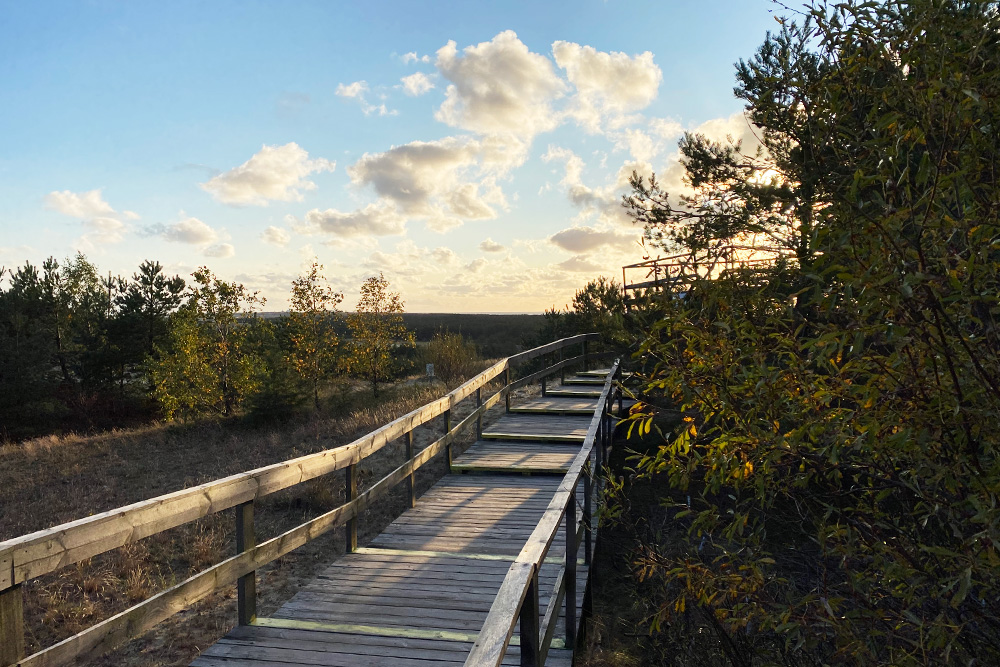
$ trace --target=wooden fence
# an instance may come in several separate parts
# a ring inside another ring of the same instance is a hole
[[[516,624],[520,619],[520,663],[524,666],[544,665],[556,628],[561,604],[565,599],[565,634],[567,647],[574,647],[576,639],[576,567],[581,541],[585,547],[585,564],[591,565],[592,547],[591,514],[595,480],[601,479],[607,447],[614,429],[610,406],[616,395],[621,402],[620,386],[616,382],[621,367],[616,360],[604,385],[595,414],[589,426],[583,445],[557,489],[540,521],[508,572],[465,664],[469,667],[498,667],[502,663]],[[558,532],[564,524],[566,554],[547,608],[542,612],[539,601],[539,571]],[[581,529],[577,528],[577,489],[582,479],[584,487],[583,518]],[[596,470],[589,469],[594,454]]]
[[[483,414],[516,389],[590,359],[589,344],[599,339],[598,334],[583,334],[561,340],[503,359],[445,396],[416,409],[349,444],[267,466],[133,504],[0,543],[0,666],[43,667],[66,664],[76,659],[97,655],[140,635],[158,623],[225,586],[237,583],[239,624],[251,624],[256,617],[255,570],[336,527],[346,524],[348,551],[357,548],[357,518],[364,509],[405,481],[412,506],[415,501],[414,472],[443,451],[451,465],[453,441],[475,422],[477,434],[481,432]],[[227,509],[235,509],[237,554],[65,640],[25,657],[22,583],[155,534]],[[346,475],[347,500],[343,505],[258,545],[254,529],[254,503],[262,497],[342,469]],[[406,438],[406,462],[362,493],[357,493],[356,465],[367,457],[398,438]],[[445,435],[418,453],[413,452],[413,429],[443,415]],[[528,361],[557,353],[559,361],[513,382],[512,369]],[[474,395],[477,407],[459,423],[452,425],[451,412],[458,403]],[[503,387],[484,401],[483,387],[502,376]],[[563,359],[564,349],[581,345],[581,354]]]

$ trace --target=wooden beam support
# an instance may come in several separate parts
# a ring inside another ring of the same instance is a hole
[[[256,570],[237,578],[238,625],[252,625],[256,619]],[[237,506],[235,511],[236,515],[236,549],[238,555],[255,548],[256,544],[254,517],[254,502],[250,501]]]
[[[512,374],[511,369],[509,366],[505,369],[504,382],[506,412],[509,413],[511,409],[511,400],[510,396],[512,389],[511,385],[512,381]]]
[[[585,550],[584,561],[587,566],[590,566],[592,562],[592,492],[593,480],[591,472],[589,460],[584,475],[584,494],[583,521],[585,529]]]
[[[532,568],[525,597],[520,610],[520,663],[522,667],[540,667],[540,614],[538,568]]]
[[[357,485],[356,466],[353,464],[346,468],[345,490],[347,503],[353,501],[357,498]],[[357,516],[355,515],[348,520],[346,530],[346,541],[345,548],[348,553],[356,551],[358,543],[357,536],[358,529]]]
[[[23,594],[21,585],[16,585],[0,592],[0,665],[12,665],[23,659],[25,650],[23,608]]]
[[[415,471],[411,471],[407,478],[407,485],[410,508],[415,507],[416,503],[416,494]],[[407,432],[406,437],[406,457],[407,461],[412,461],[414,454],[414,439],[413,430]]]
[[[482,435],[482,424],[483,422],[482,413],[480,413],[477,418],[476,435],[477,439],[481,439]],[[477,408],[482,407],[483,403],[482,398],[482,387],[476,389],[476,402]]]
[[[566,645],[571,648],[575,647],[576,639],[577,612],[576,605],[576,565],[579,543],[577,539],[576,512],[576,494],[575,489],[569,495],[565,514],[566,530],[565,536],[566,544],[565,577],[566,596],[565,601]]]
[[[451,410],[449,409],[444,411],[443,415],[444,429],[444,436],[446,437],[450,435],[452,429],[451,424]],[[451,469],[453,458],[451,439],[448,439],[446,446],[446,459],[449,470]]]

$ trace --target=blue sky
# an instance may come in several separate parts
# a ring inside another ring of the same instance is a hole
[[[775,21],[770,0],[635,3],[419,2],[60,2],[0,2],[0,267],[83,252],[104,271],[128,276],[147,258],[185,276],[200,265],[263,293],[269,310],[284,310],[291,280],[316,257],[351,309],[364,278],[382,270],[413,312],[533,312],[567,303],[578,288],[597,275],[620,276],[620,266],[642,259],[639,236],[618,205],[631,169],[659,174],[675,189],[681,186],[675,143],[684,130],[746,137],[741,102],[732,97],[734,62],[751,56]]]

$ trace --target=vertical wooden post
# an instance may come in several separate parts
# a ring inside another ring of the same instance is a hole
[[[589,341],[584,339],[583,344],[584,367],[584,371],[589,371]]]
[[[345,470],[346,476],[345,485],[347,501],[354,501],[357,497],[357,487],[356,464],[353,463],[348,465]],[[356,552],[358,543],[357,537],[358,529],[358,517],[356,515],[348,520],[346,528],[346,543],[345,548],[348,553]]]
[[[592,484],[593,484],[592,471],[589,460],[587,461],[584,477],[584,496],[583,519],[585,530],[585,564],[591,566],[592,556]]]
[[[510,411],[511,403],[511,399],[510,395],[511,391],[510,386],[512,378],[512,374],[509,365],[505,370],[505,377],[504,381],[506,390],[505,402],[505,410],[508,414]]]
[[[532,566],[532,573],[526,596],[520,611],[520,664],[524,667],[539,667],[540,659],[540,616],[538,572],[536,567]]]
[[[410,508],[415,507],[416,501],[415,472],[411,471],[407,481],[409,496]],[[414,440],[413,431],[411,430],[406,433],[406,456],[408,461],[412,461],[414,454]]]
[[[565,368],[564,366],[560,368],[560,380],[561,384],[565,384],[565,380],[566,374]],[[558,361],[561,363],[564,358],[564,347],[559,349]]]
[[[451,413],[450,409],[444,410],[443,416],[445,436],[449,435],[451,431]],[[452,445],[449,439],[446,445],[446,454],[447,464],[450,472],[452,464]]]
[[[25,657],[24,625],[23,616],[23,592],[20,584],[17,584],[0,592],[0,665],[11,665]],[[9,564],[6,560],[2,564],[13,569],[12,560]]]
[[[546,396],[547,390],[547,385],[546,381],[547,379],[545,375],[543,375],[540,380],[541,390],[541,395],[542,397]],[[541,359],[543,368],[547,367],[546,355],[542,355]]]
[[[603,445],[604,438],[603,431],[603,419],[599,424],[595,443],[597,452],[596,463],[596,476],[599,478],[603,476],[605,451]]]
[[[253,624],[256,619],[256,572],[252,571],[237,580],[238,624],[244,626]],[[256,546],[254,518],[254,500],[236,505],[236,549],[239,554],[252,549]]]
[[[565,515],[566,525],[566,551],[564,580],[566,593],[565,594],[566,648],[574,650],[576,639],[577,611],[576,604],[576,565],[578,548],[576,518],[576,494],[575,490],[570,493]]]
[[[476,436],[477,440],[482,438],[482,427],[483,417],[481,412],[477,418]],[[476,402],[477,408],[481,407],[483,403],[482,398],[482,387],[476,389]]]

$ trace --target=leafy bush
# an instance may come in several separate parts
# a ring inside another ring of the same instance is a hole
[[[451,387],[458,381],[466,379],[476,374],[481,368],[481,358],[475,345],[465,340],[461,334],[444,331],[439,331],[423,349],[423,355],[427,363],[434,364],[434,374]]]
[[[666,477],[677,493],[692,500],[677,506],[676,518],[689,526],[689,549],[680,555],[651,542],[639,558],[644,577],[663,586],[657,622],[666,623],[693,606],[705,609],[732,636],[761,633],[783,640],[787,658],[803,651],[827,662],[862,664],[1000,663],[1000,458],[996,416],[1000,411],[1000,184],[995,175],[1000,149],[1000,14],[996,1],[916,0],[912,2],[818,4],[809,8],[804,26],[786,22],[738,72],[738,89],[762,138],[763,150],[750,157],[697,136],[681,142],[693,195],[675,205],[655,186],[634,178],[636,193],[627,202],[654,238],[688,250],[693,275],[712,258],[729,257],[754,234],[781,242],[789,259],[767,268],[735,270],[694,280],[684,298],[664,298],[642,346],[648,403],[635,418],[644,425],[668,402],[683,409],[686,421],[663,445],[637,462],[641,475]]]

